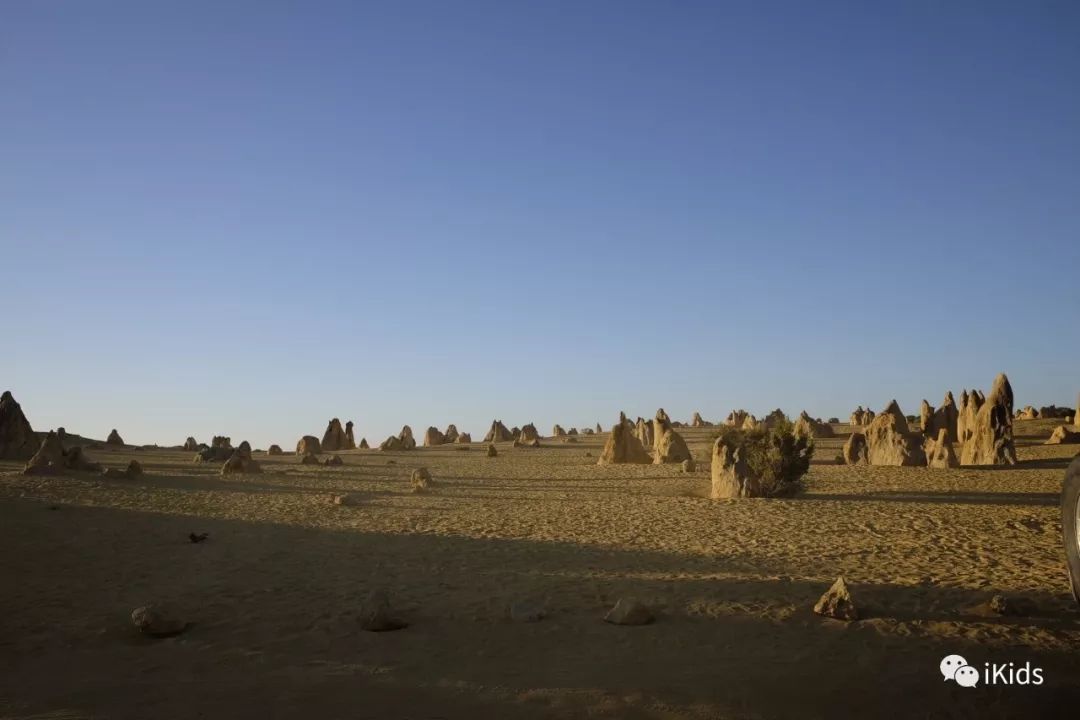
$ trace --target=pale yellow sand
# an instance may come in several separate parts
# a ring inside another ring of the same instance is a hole
[[[529,451],[501,444],[499,458],[485,458],[482,444],[398,453],[347,451],[341,468],[300,466],[293,455],[260,459],[264,475],[222,478],[216,465],[193,465],[190,452],[92,449],[89,457],[117,467],[137,457],[148,474],[139,481],[106,481],[96,477],[28,478],[14,462],[0,466],[0,717],[233,718],[509,718],[1036,717],[1073,716],[1080,705],[1080,617],[1067,590],[1057,501],[1065,465],[1077,446],[1040,447],[1054,422],[1018,422],[1020,467],[953,471],[832,466],[844,437],[820,442],[807,493],[790,500],[709,501],[707,466],[689,476],[672,466],[595,467],[601,437]],[[962,688],[943,682],[936,665],[951,652],[973,663],[1029,661],[1045,670],[1044,686]],[[135,636],[127,619],[132,608],[156,600],[172,601],[195,625],[179,638],[150,642]],[[358,629],[355,613],[368,590],[384,587],[412,626],[398,633],[372,634]],[[849,625],[812,615],[814,600],[843,572],[868,619]],[[600,618],[619,596],[635,596],[659,609],[658,622],[638,629],[609,626]],[[978,607],[996,592],[1025,595],[1039,604],[1037,617],[1000,618]],[[544,603],[550,616],[536,625],[510,622],[505,607],[516,599]],[[423,464],[440,484],[429,494],[411,494],[407,474]],[[683,430],[699,460],[707,459],[707,430]],[[363,498],[359,507],[333,506],[330,495],[348,491]],[[192,546],[188,532],[209,532],[209,541]]]

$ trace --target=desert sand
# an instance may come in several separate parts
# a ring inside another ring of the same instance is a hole
[[[851,426],[835,424],[836,438],[819,440],[805,493],[789,499],[708,500],[710,428],[682,428],[698,468],[684,474],[678,465],[596,465],[606,433],[569,443],[545,438],[537,449],[498,443],[499,456],[487,458],[483,442],[400,451],[340,450],[343,466],[300,465],[298,456],[255,453],[263,474],[222,477],[219,463],[195,464],[189,451],[106,446],[87,451],[92,459],[115,468],[137,458],[146,475],[115,482],[94,474],[24,477],[20,462],[0,462],[0,717],[7,718],[597,718],[1072,717],[1080,706],[1080,614],[1068,590],[1058,504],[1063,472],[1076,446],[1041,446],[1059,420],[1016,422],[1017,466],[945,469],[835,465]],[[1044,685],[962,688],[940,676],[938,662],[954,652],[971,662],[1028,662],[1043,669]],[[192,626],[178,637],[153,641],[133,632],[130,611],[151,602],[170,602]],[[371,590],[384,589],[409,627],[398,632],[366,633],[356,623],[360,603]],[[850,624],[812,614],[815,601],[842,573],[863,617]],[[601,620],[616,599],[634,597],[656,610],[656,623],[639,627],[614,626]],[[997,593],[1029,599],[1037,609],[1019,617],[996,615],[986,604]],[[519,602],[545,609],[541,622],[514,621],[507,608]],[[410,472],[427,467],[436,483],[427,493],[411,493]],[[354,504],[334,505],[332,496],[349,493]],[[207,541],[191,544],[188,533],[208,533]]]

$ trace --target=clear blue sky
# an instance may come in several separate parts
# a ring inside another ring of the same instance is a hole
[[[0,232],[4,325],[0,386],[12,389],[35,425],[101,437],[115,425],[128,442],[172,444],[221,432],[263,446],[322,431],[331,415],[356,421],[358,434],[377,441],[409,422],[418,433],[432,423],[482,435],[493,416],[512,424],[609,425],[619,413],[724,416],[734,407],[845,416],[857,403],[881,408],[893,396],[912,414],[924,396],[936,405],[945,390],[989,386],[996,371],[1008,371],[1020,404],[1073,403],[1080,388],[1080,6],[1075,2],[632,2],[628,0],[360,2],[20,2],[0,1]]]

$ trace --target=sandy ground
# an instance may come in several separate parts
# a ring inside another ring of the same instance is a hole
[[[709,501],[707,467],[686,476],[673,466],[596,467],[601,437],[529,450],[501,444],[499,458],[485,458],[482,444],[394,453],[347,451],[341,468],[301,466],[295,456],[265,457],[263,475],[222,478],[216,465],[193,464],[189,452],[127,449],[90,451],[91,458],[118,467],[137,457],[148,474],[138,481],[107,481],[95,476],[29,478],[13,462],[0,464],[0,718],[598,718],[1073,717],[1080,706],[1080,616],[1067,588],[1057,501],[1065,466],[1077,446],[1040,446],[1054,422],[1017,422],[1020,466],[1007,469],[848,468],[831,464],[844,438],[820,441],[805,495],[785,500]],[[1043,668],[1044,685],[962,688],[942,680],[937,664],[954,652],[974,666],[1009,661]],[[131,609],[155,600],[174,603],[194,625],[183,636],[157,641],[140,638],[129,625]],[[411,626],[398,633],[367,633],[357,627],[358,605],[372,588],[384,588]],[[848,625],[812,614],[813,602],[842,572],[867,618]],[[656,624],[621,628],[600,621],[617,597],[636,597],[658,609]],[[1033,616],[1004,618],[986,612],[985,601],[998,592],[1031,598],[1039,609]],[[545,604],[547,619],[531,624],[510,621],[506,606],[520,600]],[[407,475],[416,466],[428,466],[439,485],[429,494],[411,494]],[[707,459],[708,430],[683,430],[697,457]],[[329,497],[346,491],[360,496],[359,507],[334,506]],[[208,532],[209,541],[191,545],[188,532]]]

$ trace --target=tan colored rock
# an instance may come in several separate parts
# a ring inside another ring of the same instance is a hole
[[[515,447],[540,447],[540,440],[538,432],[533,424],[529,423],[522,427],[517,437],[514,442]]]
[[[553,428],[552,437],[560,438],[566,436],[566,432],[559,424],[555,424]]]
[[[725,421],[725,424],[732,427],[742,428],[747,418],[749,417],[749,413],[744,410],[741,409],[730,412]]]
[[[847,621],[857,620],[859,616],[858,610],[850,591],[843,576],[840,576],[818,601],[814,607],[814,613],[836,619]]]
[[[273,444],[269,446],[267,454],[270,456],[278,456],[283,454],[283,450],[278,444]]]
[[[196,451],[199,449],[199,445],[193,437],[188,437],[183,446],[184,451]]]
[[[398,437],[401,442],[402,449],[407,450],[411,450],[415,448],[417,444],[414,438],[412,428],[408,425],[404,425]]]
[[[46,435],[37,451],[24,468],[23,475],[43,475],[62,474],[66,472],[100,472],[102,469],[100,464],[89,460],[78,446],[65,450],[57,432],[51,431]]]
[[[814,438],[831,438],[835,436],[835,433],[830,425],[819,421],[811,417],[806,411],[802,411],[794,426],[794,431],[799,434]]]
[[[424,491],[430,488],[433,484],[430,472],[425,468],[421,467],[413,470],[410,477],[411,485],[414,492]]]
[[[952,443],[948,440],[948,433],[945,428],[941,428],[936,439],[928,439],[925,446],[925,451],[928,467],[941,469],[958,468],[960,464],[954,451]]]
[[[1080,430],[1075,430],[1066,425],[1062,425],[1055,428],[1052,432],[1049,438],[1044,444],[1048,445],[1067,444],[1075,444],[1080,443]]]
[[[937,437],[942,429],[946,431],[949,443],[957,443],[959,438],[958,429],[958,422],[959,412],[952,394],[950,390],[945,395],[941,404],[933,413],[928,436]]]
[[[1039,418],[1039,413],[1036,409],[1029,405],[1017,412],[1016,419],[1021,420],[1034,420]]]
[[[362,438],[358,446],[359,449],[370,449],[370,446],[366,438]]]
[[[595,427],[595,434],[602,434],[603,430],[600,424],[601,423],[597,423]]]
[[[961,399],[958,417],[958,438],[961,443],[965,444],[972,438],[978,413],[986,398],[979,390],[974,390],[969,394],[965,389],[961,395]]]
[[[489,431],[483,441],[487,443],[512,441],[514,439],[512,434],[500,420],[494,420]]]
[[[308,452],[301,456],[300,464],[305,465],[319,465],[320,463],[318,456],[312,453]]]
[[[744,419],[742,425],[740,426],[742,430],[747,431],[758,429],[762,424],[752,415],[747,415]]]
[[[379,449],[381,451],[401,451],[405,449],[404,444],[400,437],[396,436],[389,436],[384,442],[380,444]]]
[[[334,417],[329,422],[319,446],[323,452],[335,452],[345,449],[347,442],[346,434],[339,419]]]
[[[645,625],[654,622],[654,615],[648,607],[638,601],[627,598],[619,598],[615,606],[604,616],[604,621],[611,624],[630,626]]]
[[[111,431],[106,440],[106,444],[113,445],[123,446],[125,444],[121,437],[118,433],[114,427]]]
[[[445,433],[444,434],[444,439],[445,443],[457,443],[460,433],[454,424],[449,424]]]
[[[845,464],[850,465],[865,465],[869,464],[866,436],[863,432],[854,431],[845,443],[842,452],[842,457]]]
[[[102,471],[102,476],[107,479],[136,479],[143,476],[143,470],[140,463],[135,460],[131,460],[126,469],[112,468],[107,468]]]
[[[456,437],[454,442],[457,444],[468,444],[472,443],[471,434],[469,433],[459,433]]]
[[[936,433],[933,426],[934,408],[923,398],[920,408],[920,430],[928,437],[936,437]]]
[[[654,464],[675,463],[681,463],[687,460],[692,460],[692,456],[683,437],[673,429],[673,424],[661,408],[657,413],[652,425],[652,434],[654,441]]]
[[[597,463],[598,465],[631,463],[642,464],[650,464],[652,459],[640,441],[635,435],[632,426],[625,420],[614,425],[605,444]]]
[[[653,448],[655,444],[655,432],[653,423],[646,421],[642,418],[638,417],[634,429],[635,435],[642,444],[647,450]],[[670,427],[670,420],[667,425]]]
[[[295,454],[301,456],[309,454],[313,454],[318,455],[323,451],[319,439],[313,436],[305,435],[298,441]]]
[[[437,428],[431,425],[424,434],[423,445],[426,447],[436,446],[446,444],[446,436]]]
[[[487,457],[496,457],[498,454],[497,450],[494,444],[488,444],[486,452]]]
[[[328,457],[321,463],[325,466],[340,466],[344,465],[344,462],[340,455],[334,454]]]
[[[694,428],[702,428],[707,427],[707,423],[703,419],[700,412],[694,411],[690,425],[690,426]]]
[[[221,470],[221,475],[238,474],[256,474],[261,473],[261,467],[259,463],[252,458],[251,448],[248,442],[244,441],[235,449],[229,459],[226,461]]]
[[[990,394],[980,407],[972,424],[966,427],[972,436],[963,446],[961,457],[961,464],[966,466],[975,465],[1015,465],[1017,460],[1013,437],[1012,417],[1013,411],[1013,392],[1006,375],[1002,373],[997,376]]]
[[[877,415],[865,431],[867,446],[867,458],[870,465],[895,466],[926,466],[926,458],[922,446],[922,438],[912,433],[897,403],[894,399],[883,412]]]
[[[353,429],[355,424],[351,421],[347,421],[345,428],[345,446],[341,449],[348,450],[356,449],[356,446]]]

